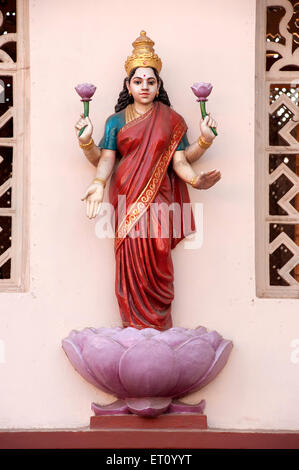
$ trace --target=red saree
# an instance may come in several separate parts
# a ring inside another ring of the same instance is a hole
[[[153,108],[145,114],[125,125],[117,134],[117,148],[122,157],[120,163],[112,176],[109,192],[110,201],[115,209],[115,243],[116,273],[115,288],[122,320],[124,327],[146,328],[151,327],[162,330],[172,327],[171,312],[171,304],[174,297],[173,280],[173,266],[171,256],[171,249],[190,232],[194,231],[194,221],[192,211],[189,205],[189,224],[187,228],[182,209],[184,203],[190,203],[187,186],[173,171],[171,162],[173,155],[187,128],[183,118],[164,104],[156,102]],[[171,203],[176,203],[176,208],[180,209],[181,218],[168,211]]]

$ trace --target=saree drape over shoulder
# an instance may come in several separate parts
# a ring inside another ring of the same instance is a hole
[[[174,297],[173,277],[173,267],[170,250],[181,240],[195,229],[193,216],[186,184],[176,176],[172,168],[172,157],[186,131],[187,127],[182,117],[163,103],[156,102],[151,110],[123,126],[117,134],[117,149],[122,158],[112,177],[109,192],[109,198],[115,209],[115,242],[116,274],[115,287],[123,325],[138,328],[154,327],[160,330],[168,329],[172,326],[171,313],[171,304]],[[183,203],[187,209],[183,211]]]

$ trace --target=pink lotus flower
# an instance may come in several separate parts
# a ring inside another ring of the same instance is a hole
[[[84,83],[82,84],[78,84],[75,88],[75,89],[81,98],[81,101],[90,101],[96,90],[96,87],[92,84],[88,83]]]
[[[207,101],[207,98],[210,94],[212,90],[213,86],[209,83],[199,82],[201,83],[194,83],[192,87],[191,85],[191,88],[196,97],[198,98],[197,101]]]
[[[222,369],[226,363],[232,347],[232,342],[223,339],[216,331],[208,332],[203,326],[194,330],[183,328],[172,328],[163,332],[150,328],[139,330],[131,327],[125,328],[117,328],[86,328],[81,331],[72,331],[68,337],[63,340],[62,345],[64,350],[73,366],[86,380],[107,393],[113,394],[122,399],[107,407],[101,407],[93,403],[92,407],[96,414],[127,413],[131,412],[147,416],[154,416],[166,411],[186,411],[186,406],[175,402],[171,403],[172,399],[184,396],[188,393],[198,390],[210,382]],[[195,411],[202,412],[204,405],[203,400]]]

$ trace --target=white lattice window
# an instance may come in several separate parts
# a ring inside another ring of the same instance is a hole
[[[256,185],[256,251],[257,295],[263,297],[280,297],[299,298],[299,125],[299,0],[257,0],[257,46],[256,69]]]
[[[29,69],[27,48],[28,42],[28,0],[0,0],[0,7],[0,291],[22,291],[27,288],[28,276],[27,260],[28,252],[28,236],[26,212],[28,208],[27,200],[28,190],[28,180],[27,171],[29,134],[28,125],[28,90],[27,86]]]

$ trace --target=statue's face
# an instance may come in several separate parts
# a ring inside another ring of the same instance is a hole
[[[140,67],[136,69],[136,71],[131,79],[130,83],[127,83],[128,90],[131,92],[135,102],[142,104],[147,104],[151,103],[154,99],[156,95],[159,85],[156,77],[153,70],[150,68],[146,68]]]

